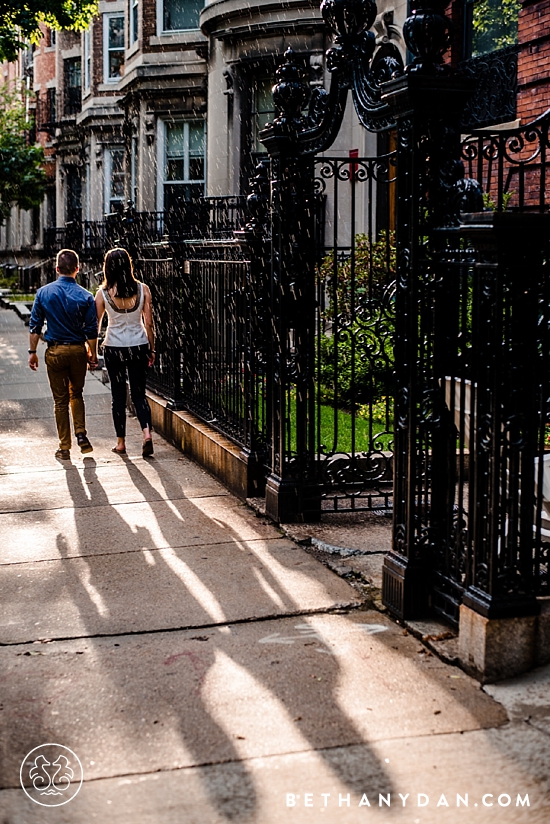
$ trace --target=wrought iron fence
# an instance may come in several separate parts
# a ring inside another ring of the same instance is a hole
[[[150,388],[167,398],[173,407],[188,409],[204,421],[245,448],[265,451],[268,438],[267,427],[267,376],[259,336],[265,334],[265,329],[259,330],[256,321],[257,313],[249,263],[234,242],[218,242],[211,244],[182,244],[171,247],[172,258],[141,258],[136,261],[136,271],[151,288],[154,308],[157,359],[148,382]],[[171,248],[160,246],[155,250],[161,255]]]
[[[471,183],[445,182],[448,212],[440,210],[441,187],[425,166],[414,187],[406,189],[410,139],[409,124],[403,123],[399,146],[401,198],[410,197],[409,210],[400,219],[418,221],[409,246],[399,251],[403,274],[398,278],[396,353],[397,374],[396,450],[402,470],[396,477],[395,553],[387,560],[384,575],[384,601],[398,615],[422,615],[431,609],[458,626],[461,604],[491,619],[537,613],[536,597],[550,593],[550,483],[546,480],[550,385],[548,370],[549,319],[548,260],[550,224],[546,198],[548,121],[547,114],[530,125],[510,131],[476,132],[462,141],[461,152]],[[449,206],[464,191],[460,214]],[[476,179],[483,185],[485,210],[480,205]],[[436,122],[429,125],[438,142]],[[426,156],[434,151],[426,139]]]
[[[458,68],[464,76],[475,79],[476,85],[475,91],[466,106],[461,118],[462,128],[466,130],[482,127],[489,124],[510,122],[516,118],[517,100],[517,70],[519,46],[512,45],[487,54],[480,55],[461,62]]]
[[[393,360],[395,266],[394,210],[395,206],[395,153],[368,158],[319,157],[315,164],[315,180],[318,197],[321,193],[325,204],[324,238],[318,248],[316,366],[316,438],[319,476],[322,489],[323,508],[336,510],[388,508],[392,506],[394,365]]]
[[[168,249],[157,249],[157,256],[153,258],[154,250],[149,250],[151,257],[138,257],[134,262],[136,277],[148,285],[151,291],[155,332],[155,344],[156,354],[155,363],[148,374],[148,386],[169,401],[172,406],[178,407],[182,400],[182,356],[184,349],[183,337],[185,332],[182,320],[183,283],[176,271],[172,257],[167,256]]]
[[[480,130],[466,137],[462,144],[462,159],[465,165],[467,177],[478,181],[482,188],[486,208],[501,212],[507,210],[541,212],[548,211],[550,206],[549,196],[550,172],[548,161],[550,114],[550,109],[530,124],[515,129],[500,131]]]
[[[419,352],[424,382],[423,406],[419,410],[419,435],[416,459],[416,487],[425,537],[433,553],[433,609],[457,625],[461,603],[490,609],[493,617],[530,607],[533,595],[550,594],[550,466],[548,455],[550,379],[548,369],[550,295],[544,249],[534,241],[538,230],[531,214],[522,226],[530,250],[517,251],[513,230],[518,228],[516,214],[502,224],[488,213],[484,222],[479,215],[457,230],[454,245],[447,232],[447,244],[426,262],[427,277],[421,283],[418,299],[420,332],[424,342]]]
[[[184,262],[183,293],[183,320],[186,330],[183,360],[183,392],[186,408],[243,446],[250,446],[252,441],[266,441],[266,373],[257,351],[257,342],[253,339],[252,328],[253,307],[251,303],[249,262],[243,259],[189,259]]]
[[[81,254],[93,256],[117,245],[125,245],[138,255],[141,248],[167,241],[174,243],[202,239],[219,240],[230,237],[244,224],[246,198],[242,196],[204,198],[182,203],[166,211],[147,211],[139,212],[131,208],[107,214],[103,221],[73,221],[62,227],[49,227],[44,230],[44,249],[50,255],[68,246]]]

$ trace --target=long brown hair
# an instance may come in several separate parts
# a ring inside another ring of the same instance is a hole
[[[129,298],[137,295],[137,282],[134,275],[132,261],[127,251],[122,248],[115,248],[108,251],[105,255],[103,267],[104,279],[102,284],[102,288],[113,291],[114,296],[121,298]]]

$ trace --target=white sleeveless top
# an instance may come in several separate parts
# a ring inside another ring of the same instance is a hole
[[[108,325],[104,345],[112,347],[132,347],[147,344],[148,340],[142,316],[145,295],[142,283],[137,282],[138,290],[133,308],[127,309],[118,308],[106,289],[101,289],[108,318]]]

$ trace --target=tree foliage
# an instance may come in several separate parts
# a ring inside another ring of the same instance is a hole
[[[318,367],[323,401],[329,403],[339,402],[344,408],[355,410],[357,406],[374,403],[387,394],[393,382],[394,362],[393,344],[394,328],[394,312],[393,297],[396,272],[396,250],[394,233],[382,230],[376,240],[361,233],[355,237],[355,255],[337,262],[331,252],[321,264],[320,275],[327,287],[329,302],[323,314],[328,333],[320,338]]]
[[[4,60],[13,61],[20,50],[26,46],[28,42],[37,43],[42,35],[38,24],[42,22],[55,29],[70,29],[78,31],[86,28],[98,9],[96,0],[0,0],[0,61]]]
[[[27,118],[24,99],[20,90],[11,90],[5,85],[0,87],[0,216],[1,222],[8,217],[12,206],[16,205],[26,210],[40,205],[45,192],[46,176],[43,166],[44,160],[44,153],[41,147],[28,144],[28,134],[32,124]]]
[[[473,37],[472,50],[473,54],[484,54],[517,43],[518,18],[521,5],[519,0],[475,0],[473,8]]]

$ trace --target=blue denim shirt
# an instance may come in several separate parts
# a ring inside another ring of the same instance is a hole
[[[97,314],[93,295],[78,284],[73,277],[65,276],[59,276],[57,280],[42,287],[37,291],[32,310],[29,328],[30,333],[40,334],[45,320],[47,321],[47,329],[43,338],[48,342],[56,341],[62,343],[81,343],[89,339],[94,339],[98,337]]]

